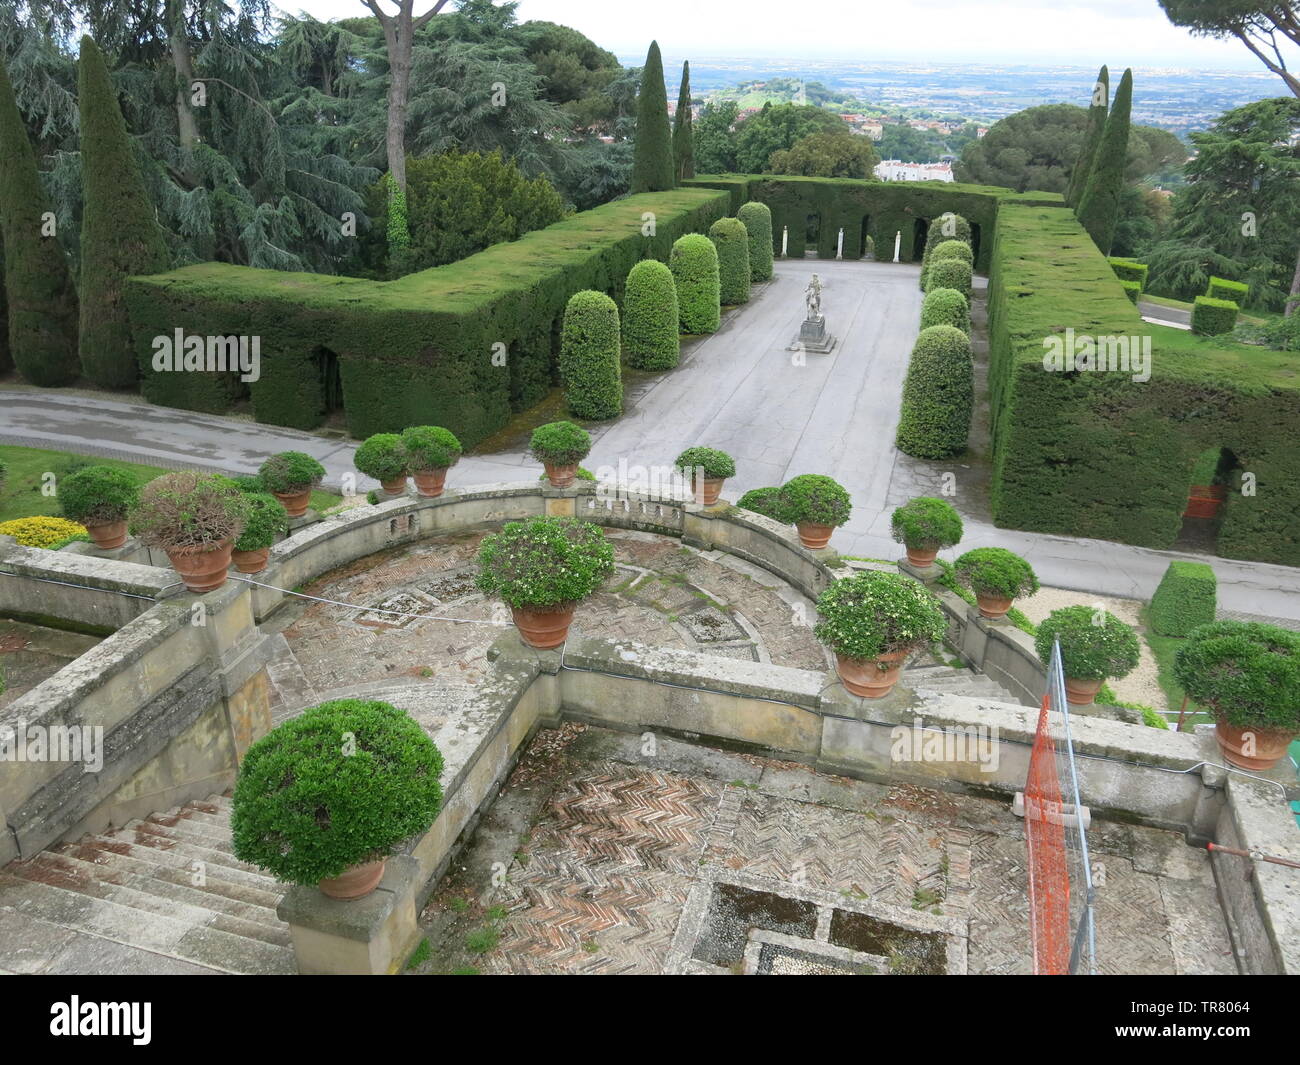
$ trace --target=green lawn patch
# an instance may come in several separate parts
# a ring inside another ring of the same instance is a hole
[[[141,484],[172,471],[166,468],[83,455],[72,452],[12,446],[0,446],[0,460],[8,469],[3,488],[0,492],[0,521],[40,515],[61,515],[57,495],[42,493],[42,487],[50,482],[47,475],[53,474],[53,483],[82,467],[90,465],[104,465],[131,473]],[[342,502],[339,495],[323,491],[314,491],[310,505],[317,510],[325,510]]]

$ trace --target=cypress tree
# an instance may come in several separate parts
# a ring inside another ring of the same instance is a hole
[[[6,374],[13,369],[13,363],[9,347],[8,316],[7,301],[3,282],[4,265],[3,242],[0,238],[0,374]]]
[[[1103,131],[1108,112],[1109,90],[1109,80],[1108,67],[1104,64],[1100,69],[1089,108],[1084,138],[1081,149],[1071,172],[1065,198],[1067,205],[1073,207],[1077,206],[1087,181]]]
[[[678,182],[695,176],[690,78],[689,61],[683,63],[683,70],[673,132],[673,146],[676,171],[676,178]]]
[[[1111,107],[1090,175],[1076,211],[1079,220],[1103,254],[1109,254],[1117,222],[1120,199],[1124,188],[1129,134],[1132,91],[1132,72],[1126,68]]]
[[[123,294],[123,281],[130,276],[163,272],[170,264],[170,255],[145,187],[103,55],[91,37],[82,37],[78,81],[84,199],[82,230],[80,357],[84,375],[101,388],[131,388],[139,376]]]
[[[633,193],[670,190],[675,186],[675,163],[673,151],[673,137],[667,113],[667,102],[661,55],[657,42],[652,41],[645,64],[637,100],[637,116],[631,189]]]
[[[45,388],[71,384],[79,374],[77,355],[77,295],[58,236],[45,229],[49,207],[39,177],[35,156],[20,115],[6,69],[0,62],[0,225],[3,229],[4,253],[4,287],[8,303],[8,332],[10,357],[26,381]]]

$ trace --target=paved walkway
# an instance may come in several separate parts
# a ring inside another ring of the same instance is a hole
[[[830,473],[853,493],[854,515],[831,542],[843,554],[889,559],[900,551],[889,535],[889,513],[898,498],[922,492],[938,494],[943,473],[957,473],[958,495],[953,500],[966,518],[966,537],[946,558],[976,546],[1002,545],[1029,558],[1046,585],[1133,598],[1149,599],[1171,559],[1207,560],[1219,575],[1221,608],[1280,618],[1300,619],[1300,569],[1134,547],[1105,541],[995,529],[988,520],[980,473],[962,459],[949,464],[917,464],[893,449],[901,387],[919,318],[918,266],[908,264],[798,260],[778,262],[774,281],[756,287],[749,304],[727,316],[719,333],[688,345],[681,366],[639,391],[622,419],[594,430],[595,444],[588,468],[666,465],[684,448],[697,443],[720,447],[736,457],[739,472],[725,487],[731,500],[750,488],[779,483],[799,473]],[[118,400],[38,390],[5,390],[0,408],[0,442],[59,448],[162,465],[253,472],[267,454],[292,447],[313,454],[327,467],[329,486],[351,473],[354,442],[260,424]],[[841,339],[830,355],[807,354],[798,366],[787,349],[804,314],[803,290],[814,270],[822,277],[828,328]],[[463,459],[452,474],[453,486],[536,479],[538,466],[521,450]],[[362,492],[375,485],[357,476]]]

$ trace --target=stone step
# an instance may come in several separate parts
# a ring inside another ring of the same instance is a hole
[[[83,848],[107,854],[127,857],[158,868],[171,868],[189,878],[195,862],[202,862],[208,878],[218,880],[235,888],[256,893],[247,901],[262,902],[257,896],[281,896],[285,887],[271,877],[259,871],[228,864],[230,858],[223,854],[217,855],[221,860],[216,861],[193,854],[174,845],[175,841],[154,836],[145,837],[147,842],[136,843],[101,835],[89,835],[73,843],[62,844],[58,847]],[[85,855],[74,854],[86,860]]]
[[[206,841],[214,849],[227,850],[233,854],[233,847],[228,819],[202,820],[207,815],[183,811],[179,814],[152,814],[141,821],[152,828],[169,831],[181,838],[189,839],[197,843]],[[137,828],[138,821],[130,821],[123,827],[129,829]]]
[[[129,855],[113,853],[80,843],[64,843],[51,848],[49,852],[64,860],[77,861],[94,869],[102,879],[189,902],[232,915],[276,926],[281,925],[275,911],[282,895],[220,880],[205,865],[201,885],[195,884],[196,871]],[[153,850],[152,855],[165,853]]]
[[[231,933],[213,925],[190,923],[171,915],[127,905],[119,901],[54,884],[29,880],[11,873],[12,865],[0,871],[0,905],[32,918],[111,941],[179,959],[222,972],[236,974],[293,974],[296,970],[292,949]],[[0,968],[4,968],[4,947],[0,944]]]
[[[119,874],[111,879],[104,878],[102,867],[46,851],[26,861],[12,863],[5,869],[9,874],[35,883],[52,886],[123,905],[144,913],[158,914],[194,927],[210,927],[238,936],[286,947],[289,943],[288,927],[280,922],[268,923],[230,914],[211,907],[206,899],[200,898],[199,902],[169,896],[167,892],[142,889]]]
[[[222,866],[252,874],[263,875],[256,867],[240,861],[232,855],[229,849],[218,849],[211,846],[212,841],[207,839],[196,842],[191,838],[159,826],[141,821],[131,826],[105,832],[104,837],[110,841],[152,847],[163,850],[175,851],[193,860],[200,860],[212,865]]]

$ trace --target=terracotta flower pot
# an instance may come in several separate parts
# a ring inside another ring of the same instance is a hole
[[[526,608],[511,608],[514,622],[524,642],[537,649],[550,649],[561,646],[565,642],[576,608],[576,602],[549,610],[538,610]]]
[[[246,574],[253,574],[261,572],[266,568],[269,558],[270,547],[252,550],[232,550],[232,560],[238,572]]]
[[[704,478],[700,484],[692,479],[692,493],[704,506],[710,506],[717,503],[725,478]]]
[[[127,524],[126,519],[113,522],[85,526],[89,535],[97,548],[105,550],[115,549],[123,545],[127,536]]]
[[[1094,702],[1096,696],[1103,684],[1104,680],[1084,680],[1073,678],[1067,676],[1064,681],[1067,701],[1071,706],[1087,706]]]
[[[351,866],[337,877],[322,879],[318,884],[320,891],[330,898],[345,900],[361,898],[373,892],[382,879],[385,871],[385,860],[381,859],[376,861]]]
[[[408,475],[404,474],[400,477],[394,478],[387,480],[381,481],[381,485],[384,492],[390,495],[405,494]]]
[[[201,594],[218,588],[226,582],[228,570],[231,564],[232,541],[226,540],[215,546],[204,549],[166,549],[166,553],[173,567],[181,577],[188,591]]]
[[[1270,769],[1282,759],[1295,735],[1291,732],[1243,728],[1220,721],[1215,726],[1215,735],[1226,761],[1239,768],[1258,771]]]
[[[438,497],[443,493],[448,469],[444,468],[420,471],[416,471],[412,475],[418,495],[425,497]]]
[[[923,545],[917,546],[905,545],[906,557],[909,563],[914,566],[920,568],[928,567],[934,564],[938,553],[938,545]]]
[[[825,525],[807,522],[796,522],[799,537],[803,546],[812,549],[826,548],[834,531],[834,526]]]
[[[991,619],[999,619],[1006,616],[1014,600],[1010,597],[1005,598],[986,594],[976,591],[977,606],[981,616]]]
[[[548,463],[544,463],[545,472],[550,483],[554,487],[561,488],[568,487],[574,482],[578,468],[578,464],[559,465]]]
[[[903,664],[910,652],[901,651],[880,655],[873,659],[852,659],[836,654],[837,672],[843,685],[851,694],[867,698],[881,698],[889,694],[901,676]]]
[[[289,518],[296,518],[304,515],[309,505],[311,494],[311,487],[291,492],[272,492],[276,499],[285,507],[286,513]]]

